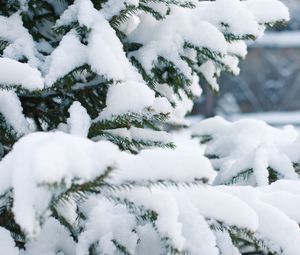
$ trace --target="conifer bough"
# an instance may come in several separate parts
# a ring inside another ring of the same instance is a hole
[[[299,208],[300,191],[296,173],[299,160],[291,151],[284,154],[287,164],[292,167],[284,176],[282,168],[273,168],[278,174],[273,179],[296,179],[278,181],[269,186],[267,173],[249,165],[250,173],[264,173],[263,178],[252,179],[252,185],[264,187],[218,186],[212,184],[236,184],[240,174],[249,168],[234,169],[235,173],[227,174],[226,170],[202,155],[198,142],[188,139],[185,146],[178,144],[177,149],[168,130],[188,125],[183,116],[192,109],[194,99],[202,95],[199,84],[208,84],[215,93],[220,89],[216,79],[223,71],[238,75],[238,62],[248,54],[245,40],[261,37],[266,27],[289,21],[289,11],[279,0],[218,0],[214,1],[178,0],[1,0],[0,12],[0,146],[0,252],[9,255],[63,255],[138,254],[146,255],[175,254],[231,255],[246,254],[277,254],[300,255]],[[215,125],[213,120],[206,131],[202,123],[192,134],[212,142],[225,135],[217,129],[214,133],[208,132]],[[236,160],[234,151],[230,151],[232,158],[223,158],[217,148],[219,143],[206,149],[227,165]],[[269,150],[259,150],[273,158],[282,154]],[[295,136],[290,136],[294,149],[299,144]],[[235,139],[229,136],[229,142]]]

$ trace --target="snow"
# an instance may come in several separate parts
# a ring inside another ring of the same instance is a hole
[[[78,6],[73,4],[73,5],[68,6],[68,8],[61,14],[59,19],[57,20],[55,25],[54,28],[57,28],[71,23],[76,21],[76,17],[78,14]]]
[[[76,53],[74,57],[70,56],[71,60],[63,61],[66,63],[72,63],[79,67],[79,63],[86,63],[90,64],[93,71],[105,77],[109,80],[112,79],[117,80],[130,80],[141,81],[141,77],[126,57],[122,44],[118,38],[114,29],[110,25],[101,12],[98,12],[90,1],[86,0],[78,0],[65,11],[57,22],[56,27],[67,25],[74,21],[78,20],[79,24],[83,25],[90,29],[91,29],[88,40],[88,46],[80,45],[73,39],[73,43],[71,42]],[[66,67],[63,69],[62,67],[55,71],[56,77],[60,76],[56,74],[61,70],[67,70]],[[70,49],[62,49],[66,55],[69,50]],[[78,51],[76,52],[76,47]]]
[[[204,217],[200,214],[197,209],[192,202],[188,200],[185,196],[180,196],[180,194],[177,198],[179,202],[178,205],[180,213],[178,220],[182,223],[182,233],[185,238],[185,249],[189,250],[191,253],[196,254],[211,255],[215,255],[219,254],[216,245],[216,239]],[[201,240],[201,242],[198,241]]]
[[[119,167],[114,177],[111,181],[114,183],[120,183],[123,181],[132,181],[141,182],[141,183],[150,181],[152,182],[162,180],[167,180],[179,182],[191,182],[202,179],[207,179],[208,181],[212,181],[215,174],[209,162],[205,157],[201,156],[202,152],[195,140],[188,140],[181,144],[177,143],[177,147],[175,150],[167,149],[151,149],[143,150],[139,155],[133,155],[123,154],[118,163]]]
[[[77,101],[75,101],[70,107],[68,111],[70,115],[71,116],[67,119],[68,127],[69,125],[70,134],[76,135],[84,137],[87,137],[91,123],[91,119],[87,112],[87,110]]]
[[[44,224],[41,231],[39,236],[32,242],[29,242],[29,244],[26,248],[25,255],[55,254],[56,251],[60,251],[67,255],[71,255],[75,254],[75,244],[68,232],[66,228],[60,224],[57,220],[53,218],[49,218]]]
[[[142,128],[131,127],[130,130],[131,135],[132,139],[139,141],[151,141],[164,143],[168,143],[172,142],[172,136],[168,133],[164,131],[154,131],[150,129]]]
[[[133,81],[126,81],[128,82],[123,82],[112,85],[109,89],[107,93],[106,103],[106,107],[100,114],[98,119],[109,119],[115,116],[125,114],[131,112],[135,113],[140,113],[146,108],[151,107],[154,103],[155,98],[155,94],[153,90],[152,90],[147,86],[145,84]]]
[[[243,201],[234,196],[221,192],[217,189],[213,187],[199,187],[187,190],[186,194],[193,202],[198,209],[204,217],[208,218],[212,218],[225,223],[230,226],[237,226],[241,228],[246,228],[252,231],[255,231],[259,224],[258,218],[255,212]],[[237,211],[240,214],[236,214]]]
[[[127,139],[132,142],[174,143],[178,146],[174,150],[157,148],[146,149],[135,155],[120,151],[115,144],[104,141],[94,142],[86,138],[92,121],[87,111],[80,102],[74,100],[68,110],[69,118],[57,128],[61,131],[31,133],[30,120],[26,119],[16,91],[0,91],[0,112],[16,132],[18,136],[25,135],[0,162],[0,185],[1,207],[6,203],[2,195],[11,196],[14,220],[25,234],[25,250],[16,249],[12,234],[0,227],[0,249],[7,254],[37,255],[44,254],[86,255],[93,249],[100,254],[119,254],[117,243],[131,254],[151,255],[168,253],[167,249],[170,245],[182,253],[210,255],[240,255],[230,235],[231,228],[250,232],[273,252],[294,255],[300,254],[299,210],[300,200],[299,178],[292,163],[299,163],[300,135],[293,127],[277,129],[257,120],[242,120],[231,123],[221,118],[205,120],[195,126],[192,131],[195,138],[190,137],[190,131],[167,133],[160,125],[157,130],[134,127],[129,121],[126,127],[102,131]],[[22,24],[21,11],[7,17],[0,16],[0,37],[9,42],[0,59],[0,83],[4,86],[20,86],[31,91],[50,87],[75,69],[87,64],[98,77],[88,82],[83,75],[70,86],[78,88],[105,80],[109,81],[108,93],[103,102],[107,105],[92,122],[113,120],[131,113],[138,115],[170,114],[169,124],[186,124],[184,117],[193,108],[193,102],[184,91],[188,91],[194,96],[200,96],[202,92],[195,72],[199,70],[215,91],[219,89],[216,78],[222,71],[219,64],[223,63],[233,74],[239,74],[238,59],[247,55],[247,46],[243,40],[226,41],[225,35],[260,37],[265,29],[264,23],[272,23],[277,20],[285,21],[290,18],[287,10],[278,0],[238,0],[192,1],[196,8],[183,8],[173,3],[153,2],[145,5],[153,8],[165,18],[159,21],[141,10],[129,15],[127,21],[118,28],[127,35],[121,42],[110,22],[111,18],[120,13],[128,5],[137,6],[145,1],[131,0],[107,0],[98,11],[90,0],[76,0],[72,5],[64,4],[60,5],[52,0],[47,0],[60,17],[54,27],[67,26],[75,22],[89,30],[88,37],[82,38],[74,28],[63,36],[55,38],[52,44],[44,40],[36,42]],[[173,63],[178,72],[190,81],[190,85],[175,92],[171,84],[155,83],[153,90],[147,85],[142,76],[129,60],[133,57],[138,60],[149,76],[153,77],[153,68],[157,67],[159,56]],[[103,178],[95,195],[88,192],[82,198],[77,193],[53,203],[61,195],[75,185],[85,184]],[[221,186],[246,169],[253,170],[249,179],[237,184],[259,186]],[[138,50],[126,54],[123,42],[143,44]],[[269,167],[273,167],[281,180],[269,185]],[[58,213],[66,222],[65,226],[53,218],[50,206],[54,206]],[[205,147],[199,144],[199,136],[210,135],[212,139]],[[193,47],[202,50],[209,50],[213,56],[199,55]],[[212,226],[224,224],[223,232]],[[189,66],[183,57],[189,58],[194,65]],[[28,63],[18,62],[23,57],[28,58]],[[22,10],[26,11],[26,1],[22,1]],[[219,157],[209,160],[204,154]],[[186,43],[192,44],[192,48],[186,48]],[[74,232],[70,233],[68,226],[74,228]],[[184,0],[176,2],[184,4]]]
[[[137,231],[137,232],[140,237],[140,241],[138,245],[136,253],[139,254],[149,255],[158,254],[162,254],[164,251],[162,246],[160,243],[160,239],[152,225],[148,223],[142,226],[138,226]]]
[[[5,118],[8,123],[12,126],[15,131],[19,136],[30,132],[30,126],[22,112],[23,110],[21,104],[21,103],[15,92],[11,91],[2,90],[1,92],[0,90],[0,112]]]
[[[26,89],[31,90],[44,89],[44,80],[42,77],[40,72],[26,63],[21,63],[15,60],[8,58],[0,58],[0,84],[3,86],[13,86],[18,85]],[[13,69],[13,74],[12,72]]]
[[[198,12],[202,19],[207,21],[214,25],[220,29],[231,33],[235,35],[253,35],[257,38],[261,33],[260,28],[253,13],[239,0],[219,0],[212,2],[207,2],[199,3]],[[222,27],[221,23],[226,24],[226,28]]]
[[[132,15],[130,18],[129,16],[126,22],[120,24],[119,26],[120,32],[121,30],[124,34],[128,35],[130,34],[136,29],[140,22],[140,18],[136,15]]]
[[[99,241],[98,247],[99,253],[108,254],[114,254],[115,249],[116,249],[111,240],[116,240],[121,245],[127,248],[127,250],[133,255],[138,241],[138,236],[132,231],[136,223],[135,217],[129,213],[124,205],[115,205],[108,200],[95,197],[92,197],[82,205],[82,208],[84,215],[87,219],[85,223],[83,232],[79,236],[79,241],[76,250],[76,254],[81,255],[89,254],[88,253],[90,245],[98,241]]]
[[[132,191],[124,192],[118,196],[127,198],[131,201],[138,205],[143,206],[152,210],[158,213],[158,218],[156,222],[156,226],[161,234],[170,238],[173,246],[178,249],[182,251],[184,245],[185,239],[182,235],[181,231],[182,225],[178,220],[179,214],[179,210],[175,199],[170,192],[165,192],[159,188],[152,188],[150,193],[147,189],[143,188],[138,188]]]
[[[248,0],[243,2],[246,6],[254,15],[258,23],[264,24],[265,23],[273,23],[277,21],[289,21],[290,19],[289,11],[287,7],[281,2],[277,0]],[[272,6],[271,8],[269,7]]]
[[[30,35],[28,31],[23,25],[22,19],[20,13],[18,12],[8,17],[0,16],[0,38],[5,40],[9,42],[9,45],[4,49],[3,53],[3,57],[11,58],[12,59],[19,60],[25,57],[28,59],[28,63],[31,67],[36,68],[40,63],[38,56],[32,36]]]
[[[203,75],[206,80],[212,88],[213,90],[217,91],[219,90],[219,86],[217,82],[216,75],[216,69],[214,64],[213,61],[209,60],[208,60],[199,67],[199,70]]]
[[[64,36],[59,45],[46,60],[48,63],[49,69],[45,77],[45,82],[48,87],[52,86],[57,80],[63,77],[74,69],[83,65],[86,63],[86,50],[85,46],[80,43],[78,36],[73,30]],[[72,54],[69,53],[72,52]]]
[[[226,55],[223,59],[222,61],[225,65],[229,67],[229,71],[234,75],[238,76],[240,72],[240,68],[238,67],[239,61],[239,59],[235,56]]]
[[[273,191],[268,187],[264,188],[266,189],[261,189],[262,191],[261,200],[279,209],[283,212],[290,218],[297,222],[298,223],[300,222],[300,218],[298,212],[300,208],[300,198],[299,194],[294,194],[287,191],[281,191],[279,190]]]
[[[13,210],[16,221],[29,236],[36,236],[40,230],[36,217],[38,215],[42,216],[50,201],[51,197],[51,192],[47,185],[53,184],[62,185],[63,190],[69,188],[73,182],[80,183],[91,180],[104,173],[107,168],[114,166],[116,158],[119,152],[115,145],[104,141],[95,143],[87,139],[58,132],[52,133],[33,133],[21,139],[15,145],[11,153],[2,160],[0,164],[1,177],[0,189],[0,193],[5,192],[9,187],[13,187],[14,191],[14,201]]]
[[[11,236],[9,231],[2,227],[0,227],[0,249],[3,254],[14,255],[19,255],[19,251],[18,250],[15,246],[15,244],[13,239]]]
[[[74,243],[67,230],[45,212],[52,192],[48,185],[61,184],[60,192],[69,187],[71,183],[82,183],[102,174],[107,166],[113,166],[117,168],[108,180],[109,184],[116,185],[130,182],[143,183],[159,181],[192,182],[198,179],[207,178],[211,184],[215,175],[209,160],[202,156],[203,150],[196,139],[188,139],[189,132],[176,133],[175,140],[178,147],[174,150],[153,149],[142,151],[138,156],[119,151],[112,144],[105,142],[95,143],[78,136],[56,132],[54,133],[37,133],[29,135],[17,142],[13,150],[0,164],[1,177],[0,182],[0,194],[12,185],[14,200],[13,211],[17,222],[27,234],[34,234],[28,243],[24,254],[32,255],[61,250],[66,254],[86,254],[91,244],[99,241],[98,252],[114,253],[116,249],[111,240],[115,240],[132,253],[151,254],[162,249],[157,238],[157,232],[147,225],[138,225],[136,219],[124,205],[116,203],[100,195],[92,195],[83,203],[79,204],[79,209],[84,215],[85,221],[81,223],[82,231],[79,235],[78,243]],[[239,255],[226,232],[212,231],[208,225],[215,221],[219,221],[228,226],[234,226],[254,232],[256,237],[264,241],[268,246],[277,251],[279,246],[288,254],[299,254],[298,244],[300,236],[297,224],[300,220],[298,214],[300,198],[299,182],[283,180],[267,186],[257,188],[202,185],[182,186],[175,187],[170,186],[152,185],[150,189],[139,186],[118,190],[108,193],[121,199],[125,198],[134,203],[158,213],[158,218],[154,223],[161,236],[169,237],[172,245],[182,251],[186,249],[192,252],[210,255],[218,254],[218,248],[227,255],[229,251],[233,254]],[[78,210],[72,200],[66,204],[59,204],[57,208],[71,224],[75,224]],[[42,216],[44,224],[34,223],[34,215]],[[47,242],[54,232],[51,243]],[[219,118],[218,123],[227,123]],[[93,170],[89,170],[89,165],[94,165]],[[214,132],[222,127],[216,126]],[[36,227],[33,232],[32,226]]]
[[[259,191],[253,192],[253,188],[249,187],[229,187],[223,186],[218,189],[224,192],[232,194],[242,199],[254,209],[257,214],[259,218],[259,226],[257,230],[257,236],[265,239],[267,243],[268,240],[272,243],[276,244],[274,248],[279,248],[279,247],[283,250],[283,254],[299,254],[300,250],[297,244],[300,239],[300,235],[299,228],[298,224],[287,216],[284,212],[277,208],[272,205],[266,203],[266,201],[261,201],[260,197],[261,195]],[[277,197],[278,203],[282,202],[287,198],[284,195],[280,197]],[[290,238],[283,238],[287,236]],[[296,203],[295,199],[293,202]]]
[[[106,19],[109,20],[114,16],[119,14],[126,6],[133,6],[137,7],[139,3],[139,0],[110,0],[106,2],[105,3],[102,7],[100,12],[101,12]]]
[[[171,112],[172,111],[172,107],[170,103],[167,99],[168,98],[162,97],[155,97],[153,107],[152,105],[152,109],[158,114],[160,113],[164,113],[166,114]]]
[[[178,9],[174,9],[173,12],[162,21],[158,21],[154,18],[148,15],[141,15],[140,18],[141,21],[138,26],[129,36],[129,40],[133,42],[141,43],[144,45],[139,50],[133,53],[133,55],[142,65],[146,72],[150,74],[153,66],[157,61],[157,58],[160,56],[174,63],[185,76],[191,78],[191,71],[187,64],[180,59],[180,54],[183,54],[183,48],[185,41],[200,48],[207,48],[220,53],[226,53],[227,46],[224,36],[212,25],[206,21],[202,21],[193,10],[180,8]],[[205,36],[210,33],[209,37]],[[196,25],[198,29],[194,29]]]
[[[193,136],[199,136],[208,135],[212,137],[212,141],[209,142],[206,148],[205,154],[219,157],[212,160],[214,168],[221,171],[215,181],[216,184],[226,183],[243,171],[250,169],[253,170],[254,180],[249,180],[250,184],[259,185],[268,185],[269,172],[268,167],[273,168],[282,178],[293,179],[299,179],[292,164],[297,162],[291,155],[299,143],[296,139],[299,133],[293,128],[288,126],[283,129],[277,129],[268,125],[263,122],[258,120],[244,119],[231,123],[219,117],[209,119],[205,120],[194,127]]]
[[[111,27],[101,14],[98,14],[93,25],[91,33],[89,38],[88,53],[89,62],[93,70],[99,74],[99,75],[103,75],[109,79],[128,81],[128,80],[141,81],[141,77],[140,76],[125,55],[122,44],[116,35],[116,33]]]
[[[235,55],[239,57],[245,58],[247,54],[247,44],[243,41],[233,41],[227,44],[228,48],[228,53],[231,54]],[[262,38],[264,38],[263,36]]]
[[[235,255],[241,255],[241,254],[235,246],[234,246],[230,237],[229,234],[223,231],[216,231],[215,233],[217,240],[217,245],[220,250],[220,255],[224,255],[228,254]]]

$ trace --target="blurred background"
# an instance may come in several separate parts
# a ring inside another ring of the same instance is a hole
[[[208,89],[204,89],[204,95],[196,102],[193,114],[208,117],[216,115],[221,115],[229,119],[238,119],[242,117],[252,117],[264,120],[273,125],[292,124],[300,126],[300,0],[282,0],[289,8],[291,16],[291,21],[287,26],[275,27],[267,32],[264,37],[255,42],[249,42],[248,54],[245,60],[241,61],[240,66],[241,72],[239,76],[235,77],[227,74],[223,74],[219,81],[220,87],[220,91],[219,95],[215,95]]]

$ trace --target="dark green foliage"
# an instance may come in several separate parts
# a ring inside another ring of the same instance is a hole
[[[11,144],[13,144],[17,141],[18,137],[16,133],[11,126],[7,125],[5,120],[2,114],[0,114],[0,135],[1,139],[0,146],[0,159],[2,159],[2,158],[10,149]]]
[[[60,79],[50,88],[32,92],[19,88],[18,84],[9,87],[5,84],[0,85],[2,88],[15,90],[21,102],[25,116],[33,120],[38,130],[43,131],[49,131],[57,128],[60,123],[65,123],[69,115],[68,110],[71,104],[75,101],[79,101],[87,110],[92,119],[96,118],[106,105],[106,96],[109,86],[114,82],[98,75],[92,71],[90,66],[86,64],[76,68]],[[57,47],[63,36],[74,28],[82,43],[86,45],[90,30],[86,26],[80,26],[78,22],[73,22],[67,25],[61,26],[56,26],[55,24],[61,13],[56,13],[54,8],[50,2],[44,1],[29,0],[27,6],[21,13],[24,26],[29,32],[36,42],[43,40],[47,41],[53,48]],[[89,133],[90,138],[102,136],[105,137],[119,145],[121,149],[129,150],[136,153],[143,148],[151,146],[174,147],[172,144],[154,143],[143,141],[126,141],[112,135],[108,135],[104,130],[119,128],[129,128],[133,126],[142,128],[147,127],[156,130],[161,130],[162,124],[168,119],[167,115],[154,115],[149,108],[149,114],[140,116],[137,114],[122,116],[112,120],[94,122]],[[146,8],[147,4],[152,1],[141,1],[140,6],[133,6],[129,5],[117,15],[111,18],[110,23],[115,30],[121,41],[125,40],[123,33],[118,30],[119,25],[124,22],[133,14],[141,10],[157,16],[157,13],[149,7]],[[18,138],[7,131],[12,129],[5,125],[6,121],[2,121],[1,134],[2,141],[7,147],[7,153]],[[5,6],[2,12],[10,16],[19,6],[17,1],[9,1]],[[140,46],[136,44],[126,44],[124,41],[124,49],[128,53]],[[0,40],[0,55],[10,43],[4,40]],[[103,5],[107,1],[95,1],[92,2],[96,8],[101,9]],[[174,85],[178,89],[184,79],[178,76]],[[68,1],[60,0],[67,7],[74,1]],[[167,5],[175,4],[179,4],[175,1],[166,1]],[[40,51],[41,55],[48,56],[49,52]],[[21,62],[27,62],[26,58]],[[167,82],[173,82],[172,79]],[[151,88],[151,81],[149,85]]]
[[[252,177],[254,173],[253,168],[249,168],[247,169],[240,169],[235,175],[231,176],[228,180],[224,180],[221,184],[228,185],[236,185],[240,184],[242,185],[246,183]],[[269,184],[270,184],[277,181],[278,180],[284,179],[284,176],[277,170],[274,167],[268,166],[267,171],[268,169],[268,178]],[[193,138],[198,138],[201,144],[205,144],[208,146],[215,141],[215,138],[211,135],[193,135]],[[223,158],[223,156],[216,154],[210,153],[212,154],[205,154],[205,156],[213,162],[215,160],[217,161]],[[294,163],[293,166],[296,173],[300,176],[300,168],[298,163]],[[215,169],[216,171],[220,171],[219,169]],[[256,183],[253,185],[257,185]]]
[[[18,224],[15,222],[14,215],[12,211],[13,200],[12,197],[12,191],[10,190],[0,196],[0,227],[4,227],[5,229],[9,230],[11,234],[15,241],[16,245],[20,248],[24,248],[25,244],[25,235],[22,231]]]
[[[259,255],[279,255],[283,253],[278,253],[277,251],[273,250],[269,243],[268,245],[265,240],[258,236],[254,233],[246,229],[235,227],[237,226],[229,226],[219,221],[214,220],[210,219],[207,219],[210,225],[210,228],[215,231],[221,231],[229,234],[232,241],[233,245],[237,247],[241,253],[241,254],[246,255],[254,254]],[[248,251],[247,252],[244,253],[244,251]],[[251,252],[249,252],[250,249]]]

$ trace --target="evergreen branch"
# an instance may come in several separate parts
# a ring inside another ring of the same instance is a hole
[[[154,211],[148,209],[143,206],[139,205],[137,205],[133,202],[125,198],[126,199],[122,199],[111,195],[106,197],[108,199],[118,204],[123,204],[128,209],[129,213],[133,214],[136,218],[139,223],[144,223],[146,222],[151,224],[156,232],[160,238],[162,244],[165,249],[166,253],[164,254],[177,255],[182,255],[189,254],[185,251],[181,251],[181,252],[171,244],[171,239],[161,234],[158,227],[157,228],[156,222],[158,218],[158,214]]]
[[[267,169],[269,173],[268,180],[269,180],[269,184],[270,184],[277,181],[278,180],[282,179],[285,177],[273,168],[269,166]]]
[[[115,191],[119,192],[125,190],[131,190],[137,188],[146,188],[150,189],[154,187],[166,188],[167,189],[171,187],[182,188],[189,188],[205,184],[207,184],[209,180],[206,178],[196,178],[192,181],[185,181],[163,180],[159,180],[151,181],[153,180],[133,181],[127,181],[123,182],[120,184],[107,184],[100,189],[106,190],[106,189],[111,192],[115,192]]]
[[[277,247],[279,248],[275,249],[276,245],[270,240],[266,241],[267,237],[261,238],[259,238],[257,234],[244,228],[242,228],[235,226],[229,226],[224,223],[217,220],[207,219],[206,219],[210,227],[213,231],[217,231],[228,232],[230,235],[233,242],[240,249],[238,241],[241,238],[245,240],[252,245],[257,248],[259,248],[263,250],[264,251],[269,252],[273,255],[281,255],[282,249],[282,248]]]
[[[234,176],[227,180],[222,183],[225,185],[231,185],[239,183],[243,182],[242,183],[249,179],[249,178],[253,173],[253,169],[251,168],[244,170],[240,172]]]
[[[140,1],[139,8],[139,9],[148,14],[152,15],[156,20],[160,20],[166,18],[159,13],[159,12],[154,10],[150,7],[144,4],[143,5]]]
[[[3,40],[0,36],[0,56],[2,56],[3,52],[5,49],[9,44],[9,42],[4,39]]]
[[[116,239],[113,239],[112,242],[118,250],[120,253],[120,254],[127,255],[132,255],[134,254],[130,253],[126,247],[118,242]]]
[[[108,178],[110,178],[110,174],[113,172],[114,168],[112,167],[108,167],[104,173],[92,181],[89,181],[82,184],[75,184],[77,183],[72,184],[70,188],[60,194],[56,197],[52,198],[51,205],[55,207],[60,202],[67,201],[71,198],[82,200],[80,199],[86,199],[89,194],[98,194],[101,187],[105,185]]]
[[[253,40],[253,41],[257,39],[254,35],[249,34],[243,35],[237,35],[230,33],[224,33],[224,38],[225,36],[226,41],[230,42],[234,41],[247,40]]]
[[[107,194],[106,193],[105,198],[117,204],[120,204],[125,206],[130,214],[134,215],[136,219],[139,224],[142,224],[146,222],[151,223],[157,220],[158,216],[158,214],[153,210],[148,209],[141,205],[138,205],[131,201],[125,198],[121,198],[112,194]]]
[[[143,67],[141,63],[131,54],[131,55],[130,59],[132,63],[137,69],[142,76],[144,81],[145,81],[150,88],[155,89],[156,85],[157,85],[157,81],[153,78],[153,75],[148,73]],[[142,45],[138,45],[137,50],[142,47]]]
[[[211,160],[218,159],[219,159],[221,158],[217,155],[213,154],[205,154],[205,158],[206,157]]]
[[[293,166],[295,170],[295,171],[299,176],[300,178],[300,164],[298,163],[294,163]]]
[[[119,14],[112,17],[110,21],[110,25],[114,28],[118,28],[121,24],[127,21],[130,17],[137,13],[138,9],[139,8],[134,5],[127,5],[125,9],[121,10]]]
[[[8,191],[1,195],[0,196],[0,226],[4,228],[9,231],[15,242],[17,246],[18,247],[22,249],[25,247],[25,235],[20,227],[16,222],[14,218],[14,214],[12,210],[13,202],[13,197],[12,190],[8,190]]]
[[[0,135],[1,139],[0,144],[0,159],[6,155],[11,149],[14,143],[20,138],[19,136],[13,128],[6,120],[4,116],[0,113]]]
[[[249,177],[254,173],[253,168],[249,168],[240,172],[228,180],[223,182],[223,184],[227,185],[231,185],[239,183],[244,183],[247,179],[248,181]],[[273,168],[269,166],[267,169],[269,173],[268,179],[270,184],[280,179],[282,179],[285,177],[282,175],[277,171]]]
[[[76,230],[76,226],[75,226],[68,222],[68,220],[62,215],[60,213],[57,209],[57,205],[52,204],[50,207],[51,212],[52,216],[53,217],[59,221],[61,225],[68,229],[68,230],[72,237],[75,242],[78,242],[78,231]]]
[[[165,3],[167,6],[174,5],[179,6],[185,8],[195,8],[195,6],[193,2],[188,0],[184,1],[172,0],[140,0],[140,2],[144,4],[151,3],[163,3],[161,2]]]
[[[89,137],[95,137],[102,133],[102,131],[112,129],[125,128],[129,128],[133,126],[139,128],[148,127],[159,132],[160,130],[157,125],[165,121],[169,118],[169,114],[161,113],[156,115],[151,108],[147,108],[143,113],[139,113],[131,112],[121,115],[113,116],[109,119],[97,119],[93,120],[89,133]]]
[[[147,148],[151,148],[155,147],[164,148],[174,149],[176,147],[175,144],[171,142],[167,143],[161,141],[149,140],[140,140],[132,139],[125,137],[117,136],[110,133],[104,131],[96,137],[94,137],[94,140],[103,138],[114,143],[119,146],[120,149],[126,151],[130,151],[131,153],[136,154],[143,149]]]
[[[213,139],[212,135],[192,135],[192,138],[198,138],[200,139],[200,143],[202,144],[206,144],[212,141]]]
[[[131,61],[141,74],[146,82],[148,86],[155,90],[157,84],[168,84],[172,89],[175,94],[181,99],[180,91],[184,91],[189,98],[194,99],[194,96],[191,90],[191,86],[192,82],[191,77],[187,77],[173,62],[161,56],[158,56],[157,61],[154,63],[150,73],[146,72],[142,65],[135,57],[133,52],[131,55]]]

